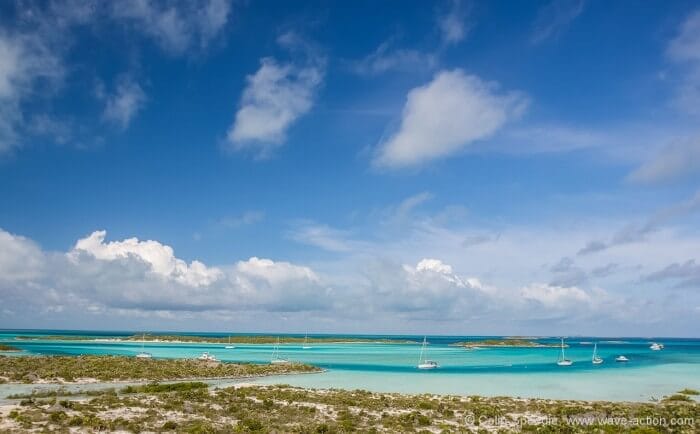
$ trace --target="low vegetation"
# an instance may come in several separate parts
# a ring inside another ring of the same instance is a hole
[[[310,343],[374,343],[397,344],[414,344],[418,342],[404,339],[336,337],[331,336],[325,337],[304,337],[261,335],[233,335],[225,337],[218,337],[186,335],[136,334],[128,337],[102,337],[98,338],[89,336],[61,335],[35,336],[17,336],[16,339],[21,340],[57,340],[74,341],[103,339],[111,339],[121,341],[133,341],[138,342],[145,341],[206,343],[231,344],[273,344],[279,342],[283,344],[296,343],[300,344],[305,342]]]
[[[255,386],[209,390],[203,383],[178,383],[166,385],[154,384],[117,392],[111,391],[85,401],[29,398],[13,406],[0,407],[0,431],[13,432],[42,431],[69,431],[92,432],[102,431],[218,433],[238,432],[245,433],[379,433],[504,433],[509,432],[580,433],[695,433],[700,420],[700,404],[693,401],[665,401],[657,403],[627,403],[568,401],[423,395],[381,394],[364,391],[308,390],[284,386]]]
[[[244,364],[228,363],[209,363],[188,359],[151,359],[141,360],[129,357],[117,356],[62,356],[16,357],[0,356],[0,376],[12,382],[21,382],[30,383],[42,381],[61,382],[73,382],[83,379],[95,379],[101,381],[120,381],[137,380],[158,381],[197,378],[227,378],[260,376],[293,373],[316,372],[318,368],[308,365],[293,363],[281,365]]]
[[[0,344],[0,351],[9,351],[7,352],[21,351],[21,349],[8,345],[4,344]]]
[[[547,348],[552,347],[560,347],[560,344],[556,343],[545,343],[528,340],[513,338],[509,338],[504,340],[485,340],[473,341],[457,342],[450,345],[453,346],[458,346],[470,348],[483,347],[517,347],[515,348],[523,347],[528,348],[539,347],[543,347]],[[565,347],[569,347],[566,344]]]

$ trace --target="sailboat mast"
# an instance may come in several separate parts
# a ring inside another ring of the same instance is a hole
[[[563,360],[565,359],[564,344],[563,337],[561,340],[561,359]]]

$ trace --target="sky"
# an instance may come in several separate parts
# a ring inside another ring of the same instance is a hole
[[[0,2],[0,328],[484,335],[696,336],[700,326],[700,9],[695,1],[421,1],[285,2],[261,0],[123,1],[14,1]]]

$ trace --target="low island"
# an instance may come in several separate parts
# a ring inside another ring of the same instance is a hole
[[[417,344],[417,341],[403,339],[381,338],[366,338],[336,337],[332,336],[324,337],[275,336],[269,335],[234,335],[223,337],[219,337],[188,335],[135,334],[131,336],[121,337],[102,337],[69,335],[25,336],[16,336],[16,340],[82,341],[113,342],[162,342],[185,343],[240,344],[274,344],[278,343],[285,344],[319,343],[332,344],[349,344],[370,343],[393,344]]]
[[[449,345],[470,348],[488,348],[495,347],[518,348],[560,348],[562,344],[556,343],[544,343],[531,340],[511,338],[508,338],[503,340],[485,340],[473,341],[457,342]],[[569,347],[565,343],[564,347]]]
[[[139,360],[134,358],[113,356],[63,356],[19,357],[0,356],[0,379],[6,382],[53,383],[77,383],[87,380],[115,383],[98,390],[38,389],[30,393],[10,395],[0,404],[0,432],[95,432],[276,433],[284,432],[311,433],[379,432],[386,433],[542,432],[553,433],[646,432],[694,433],[700,421],[700,405],[697,401],[698,391],[690,388],[648,403],[585,401],[442,395],[427,394],[413,395],[330,389],[302,389],[284,385],[266,386],[245,382],[226,388],[214,388],[202,380],[209,378],[242,378],[266,375],[317,372],[318,368],[302,364],[268,365],[199,362],[195,360]],[[126,385],[118,382],[139,380],[144,384]]]
[[[189,359],[139,359],[121,356],[91,356],[48,356],[14,357],[0,356],[0,382],[29,383],[83,383],[101,381],[158,381],[192,379],[229,378],[243,378],[294,373],[303,373],[320,372],[320,369],[309,365],[294,363],[271,365],[265,364],[215,363]]]
[[[0,352],[16,352],[21,351],[21,349],[8,345],[4,344],[0,344]]]

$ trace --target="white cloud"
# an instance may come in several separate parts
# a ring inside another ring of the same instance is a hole
[[[401,201],[396,208],[395,213],[395,217],[399,219],[405,218],[411,213],[418,207],[433,198],[433,194],[429,192],[422,192],[411,196]]]
[[[233,124],[229,130],[227,138],[232,149],[237,150],[253,149],[260,156],[267,156],[273,149],[282,144],[291,125],[312,108],[317,90],[323,81],[324,68],[322,63],[313,63],[306,66],[298,66],[291,63],[283,64],[272,58],[262,58],[260,67],[256,73],[247,77],[247,83]]]
[[[290,233],[290,238],[300,243],[317,247],[330,252],[348,252],[354,248],[352,241],[348,240],[348,233],[334,229],[326,225],[321,225],[313,222],[305,221],[297,225]]]
[[[538,44],[543,42],[548,39],[557,38],[564,30],[570,26],[571,22],[581,14],[585,6],[585,0],[554,0],[540,9],[534,27],[531,38],[532,44]]]
[[[700,137],[694,137],[679,139],[674,141],[665,147],[655,156],[632,172],[628,177],[629,181],[640,183],[655,183],[675,180],[693,174],[700,173]]]
[[[448,10],[438,16],[437,20],[439,28],[441,32],[442,39],[444,43],[451,44],[460,42],[465,38],[468,31],[467,15],[468,9],[462,0],[451,0]]]
[[[379,45],[376,50],[364,58],[352,64],[352,71],[360,75],[367,76],[372,76],[395,70],[413,72],[417,70],[428,70],[434,68],[437,63],[437,57],[431,53],[426,53],[412,49],[396,49],[392,48],[393,40],[391,39]]]
[[[21,145],[21,138],[24,118],[22,104],[33,96],[33,92],[38,83],[42,81],[57,82],[63,77],[63,65],[55,50],[49,46],[47,41],[37,35],[19,34],[9,34],[0,30],[0,154],[8,152]]]
[[[453,273],[451,267],[436,259],[421,259],[416,266],[396,264],[392,261],[374,261],[370,263],[366,272],[367,282],[364,299],[372,306],[372,310],[378,312],[385,311],[404,317],[419,319],[443,319],[468,318],[483,302],[477,294],[479,290],[471,285],[468,281]]]
[[[378,166],[396,168],[419,165],[458,152],[474,142],[490,136],[502,127],[508,121],[519,116],[527,106],[527,99],[518,92],[500,93],[495,84],[486,82],[473,75],[469,75],[460,69],[439,72],[430,83],[410,90],[403,110],[401,124],[397,132],[381,143],[375,161]]]
[[[130,123],[139,110],[141,110],[147,99],[145,94],[139,84],[128,78],[123,78],[118,83],[114,93],[103,96],[105,100],[105,107],[103,113],[104,119],[117,125],[123,129],[127,128]]]
[[[571,240],[558,244],[551,233],[522,235],[510,230],[503,234],[498,246],[475,246],[476,252],[467,254],[459,245],[462,235],[436,240],[437,231],[432,232],[431,244],[408,233],[406,242],[384,242],[381,247],[362,245],[375,254],[363,255],[358,263],[343,259],[335,271],[323,264],[309,266],[257,257],[237,261],[231,265],[212,266],[196,261],[187,262],[175,256],[171,247],[154,240],[144,241],[135,238],[106,242],[104,231],[98,231],[76,242],[74,247],[65,253],[44,251],[32,241],[0,230],[0,296],[16,315],[34,320],[48,314],[63,324],[77,317],[83,325],[96,321],[91,315],[99,315],[100,321],[122,326],[132,323],[133,318],[150,318],[155,325],[166,319],[173,325],[198,317],[200,326],[213,326],[228,318],[249,318],[249,324],[259,330],[266,327],[259,321],[304,312],[302,324],[315,317],[336,330],[361,322],[367,331],[385,323],[392,327],[417,320],[448,324],[453,328],[468,321],[475,330],[497,330],[504,333],[560,332],[561,327],[582,332],[590,329],[591,323],[582,319],[599,318],[602,324],[621,324],[629,330],[639,325],[639,309],[646,307],[645,325],[652,327],[660,321],[679,330],[688,330],[687,318],[680,323],[669,316],[683,309],[667,308],[662,293],[649,300],[639,287],[639,279],[633,279],[634,292],[628,297],[594,287],[535,283],[522,285],[513,282],[527,282],[543,259],[532,252],[548,252],[553,256],[570,249]],[[669,267],[663,276],[683,277],[698,267],[687,259],[697,245],[693,240],[670,238],[653,249],[632,249],[608,255],[603,259],[588,258],[579,265],[589,271],[614,261],[642,265],[635,271],[648,275],[642,270],[659,270],[658,264],[684,257],[685,265]],[[420,251],[435,251],[436,246],[456,262],[447,262],[441,255],[421,256]],[[545,329],[519,326],[546,319]],[[403,263],[381,257],[398,258],[402,255],[418,259]],[[461,274],[460,269],[474,269],[471,276]],[[690,294],[684,304],[697,306]],[[481,282],[499,280],[501,284],[486,284]],[[655,252],[650,256],[641,254],[648,250]],[[623,265],[620,272],[633,269]],[[317,272],[319,265],[326,273]]]
[[[431,271],[443,274],[450,275],[453,273],[452,268],[450,265],[445,264],[441,261],[437,259],[426,259],[421,259],[416,266],[416,272],[427,271]]]
[[[209,268],[199,261],[192,261],[189,265],[184,261],[175,257],[173,249],[169,246],[151,240],[141,241],[136,238],[131,238],[120,241],[114,241],[105,243],[106,231],[95,231],[90,235],[77,241],[73,249],[69,254],[72,259],[78,258],[83,251],[100,260],[111,261],[120,258],[136,258],[148,265],[153,272],[165,278],[169,278],[186,285],[195,286],[202,286],[209,285],[222,278],[223,274],[221,270],[215,267]]]
[[[330,304],[332,291],[311,268],[290,263],[255,257],[227,266],[212,267],[195,260],[188,263],[175,256],[172,248],[156,241],[141,241],[135,238],[105,243],[105,231],[97,231],[78,241],[72,249],[65,253],[43,251],[31,241],[0,230],[0,294],[4,302],[37,315],[49,311],[66,315],[83,314],[88,311],[117,317],[141,312],[158,317],[174,312],[279,312],[296,312],[322,309]]]
[[[681,110],[692,115],[700,115],[700,9],[689,14],[680,26],[677,36],[670,42],[667,48],[667,54],[669,58],[679,68],[680,82],[677,87],[674,104]]]
[[[538,302],[547,307],[554,308],[560,308],[569,305],[576,305],[580,303],[589,303],[591,300],[591,296],[580,288],[574,287],[567,287],[544,284],[533,284],[522,289],[521,294],[526,300],[533,300]]]
[[[132,33],[143,33],[154,38],[163,49],[174,55],[182,55],[198,48],[205,48],[224,28],[230,13],[231,0],[200,0],[188,1],[178,0],[166,3],[149,0],[129,0],[113,2],[103,8],[98,7],[99,2],[67,0],[46,2],[26,2],[14,9],[15,16],[7,18],[15,23],[10,30],[0,29],[0,154],[9,152],[21,146],[31,134],[52,137],[34,129],[33,123],[28,124],[23,108],[27,103],[51,98],[68,68],[64,64],[64,59],[72,47],[75,27],[100,24],[106,20],[127,25]],[[136,83],[126,82],[119,86],[109,102],[104,114],[104,118],[123,126],[127,125],[144,102],[143,93]],[[60,126],[62,133],[55,141],[64,143],[75,136],[66,123]],[[50,113],[36,113],[28,120],[54,118]]]
[[[230,10],[230,0],[205,0],[170,2],[165,3],[147,0],[126,0],[111,3],[111,16],[118,20],[122,20],[133,25],[133,29],[153,37],[160,46],[169,53],[179,55],[192,48],[204,48],[223,28],[227,21]]]
[[[23,237],[13,235],[0,229],[0,281],[16,282],[25,280],[30,281],[35,279],[42,274],[44,258],[41,249],[33,242]]]
[[[696,10],[688,15],[681,25],[677,35],[670,43],[667,49],[667,53],[672,60],[680,62],[693,61],[700,61],[700,10]]]
[[[239,261],[236,265],[236,270],[242,274],[251,278],[260,279],[264,280],[270,284],[281,284],[293,281],[318,282],[319,278],[310,268],[296,265],[286,262],[277,262],[267,259],[261,259],[256,257],[252,257],[246,261]]]

